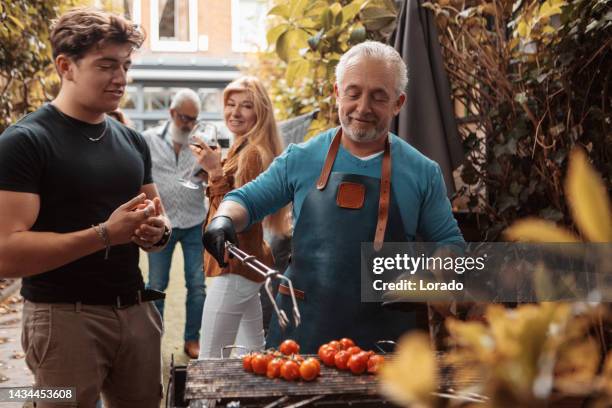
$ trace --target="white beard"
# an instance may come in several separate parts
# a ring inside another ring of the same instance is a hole
[[[178,144],[183,145],[187,144],[190,132],[186,132],[182,131],[179,127],[175,125],[175,123],[171,121],[170,124],[169,131],[172,141]]]

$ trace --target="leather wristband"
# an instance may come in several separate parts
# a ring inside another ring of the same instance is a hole
[[[165,225],[164,228],[164,232],[162,236],[159,241],[152,245],[152,247],[162,247],[166,245],[169,240],[171,235],[171,231],[167,225]]]

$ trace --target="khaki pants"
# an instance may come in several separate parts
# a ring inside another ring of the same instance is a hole
[[[26,363],[34,375],[36,387],[76,387],[77,403],[37,403],[36,407],[58,407],[73,406],[93,408],[101,393],[106,408],[118,408],[129,407],[138,408],[159,407],[163,392],[161,376],[161,345],[162,319],[151,301],[120,309],[113,306],[98,305],[38,303],[25,301],[23,316],[22,344],[26,357]]]

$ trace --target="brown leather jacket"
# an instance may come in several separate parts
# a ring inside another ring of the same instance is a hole
[[[264,170],[261,156],[257,149],[250,146],[246,146],[235,153],[242,155],[238,169],[230,174],[224,173],[222,178],[210,182],[205,194],[209,199],[209,212],[204,227],[205,228],[214,216],[225,194],[232,190],[241,186],[254,179]],[[261,221],[252,225],[246,230],[238,234],[239,247],[268,266],[274,266],[274,260],[270,248],[263,239],[263,229]],[[264,280],[260,275],[253,271],[236,259],[230,259],[228,267],[222,269],[216,261],[208,252],[204,251],[204,271],[206,276],[211,277],[227,273],[236,273],[258,283]]]

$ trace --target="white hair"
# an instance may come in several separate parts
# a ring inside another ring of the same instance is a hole
[[[338,63],[335,70],[338,87],[341,88],[341,84],[347,65],[353,60],[368,57],[383,61],[391,66],[395,72],[396,84],[396,90],[398,95],[405,91],[408,81],[407,67],[400,54],[392,47],[383,43],[375,41],[365,41],[350,48],[347,52],[343,54]]]
[[[171,109],[175,109],[180,106],[186,101],[192,101],[197,107],[199,112],[201,105],[200,99],[197,93],[191,89],[187,88],[184,88],[180,90],[173,96],[170,107]]]

